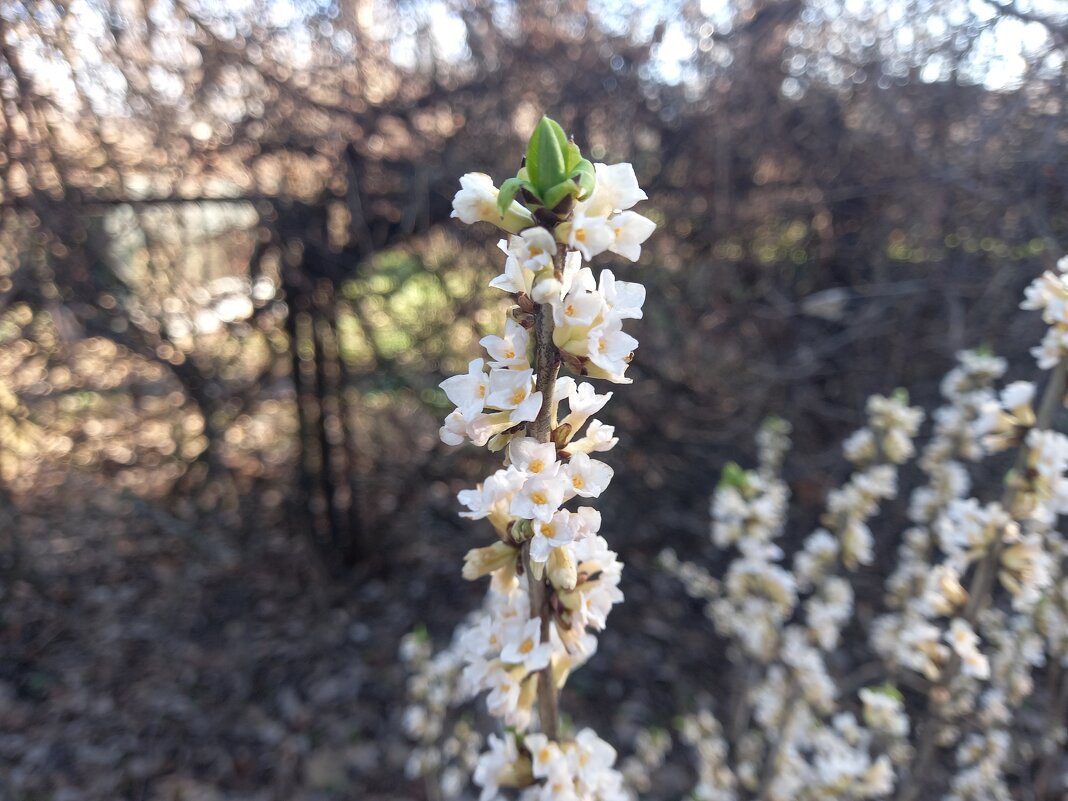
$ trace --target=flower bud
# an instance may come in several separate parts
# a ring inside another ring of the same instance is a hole
[[[545,304],[550,303],[554,300],[559,300],[562,288],[562,284],[555,276],[552,269],[548,268],[536,274],[532,290],[532,299],[539,304]]]
[[[554,587],[566,591],[575,590],[577,579],[577,569],[571,549],[566,547],[557,547],[550,552],[548,563],[548,572],[549,578]]]
[[[565,448],[571,438],[573,431],[573,426],[569,423],[565,422],[553,429],[551,436],[554,443],[558,450]]]
[[[511,233],[517,233],[532,226],[534,222],[528,210],[517,203],[511,201],[502,209],[498,207],[499,191],[488,176],[480,173],[468,173],[460,178],[461,188],[454,197],[452,217],[459,218],[463,223],[471,224],[482,221],[490,222]]]
[[[469,550],[464,558],[463,577],[468,580],[474,580],[515,562],[518,550],[512,545],[502,542],[497,542],[489,546]]]

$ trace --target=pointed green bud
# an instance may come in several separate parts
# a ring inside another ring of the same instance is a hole
[[[567,176],[565,153],[568,144],[567,139],[560,125],[547,117],[543,117],[530,138],[526,156],[526,170],[531,181],[537,189],[539,195],[563,181]]]
[[[887,682],[880,685],[865,688],[874,694],[885,696],[899,702],[903,702],[904,698],[902,693],[894,686]]]
[[[748,485],[748,477],[747,472],[735,462],[729,462],[724,467],[720,479],[719,486],[730,486],[743,491]]]

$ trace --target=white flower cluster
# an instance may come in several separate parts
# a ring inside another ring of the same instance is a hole
[[[617,443],[613,428],[594,418],[612,396],[572,377],[556,375],[561,366],[575,375],[622,384],[638,341],[623,331],[624,320],[641,318],[646,289],[602,269],[599,277],[581,262],[607,250],[635,260],[655,224],[629,208],[645,197],[629,164],[588,165],[583,181],[596,174],[593,192],[572,205],[566,198],[551,209],[538,204],[561,189],[578,192],[578,185],[565,181],[535,195],[537,177],[529,156],[520,176],[529,208],[517,200],[502,208],[497,189],[486,175],[466,174],[454,201],[454,215],[465,222],[490,221],[513,235],[499,244],[506,255],[504,271],[490,284],[514,296],[503,333],[480,340],[487,356],[471,361],[465,374],[446,379],[440,386],[456,408],[446,419],[439,436],[448,445],[469,441],[504,454],[505,464],[476,487],[458,493],[463,517],[490,522],[497,542],[467,552],[463,570],[464,578],[492,577],[485,603],[458,631],[455,648],[463,668],[458,692],[467,698],[485,692],[487,710],[509,728],[504,736],[493,735],[473,774],[484,801],[498,797],[499,787],[517,788],[521,800],[607,801],[628,798],[614,749],[588,729],[566,739],[555,733],[555,696],[570,672],[592,656],[611,608],[624,599],[619,587],[622,565],[601,535],[601,513],[581,502],[599,497],[613,477],[612,467],[591,455],[610,451]],[[544,120],[536,136],[552,136],[554,123]]]
[[[498,797],[500,787],[529,785],[517,796],[522,801],[579,801],[583,799],[602,799],[606,801],[631,801],[624,787],[622,775],[612,767],[616,758],[616,751],[589,729],[583,729],[572,739],[558,743],[550,740],[543,734],[528,734],[521,737],[511,732],[501,736],[491,735],[489,739],[490,749],[480,759],[474,775],[476,783],[483,787],[479,801],[489,801]]]
[[[1040,310],[1044,322],[1050,326],[1040,345],[1036,346],[1032,351],[1041,369],[1046,370],[1053,368],[1068,354],[1068,255],[1057,261],[1057,272],[1046,271],[1027,288],[1021,308],[1031,310]]]
[[[730,801],[742,797],[769,799],[879,798],[894,792],[903,801],[931,798],[964,801],[1013,798],[1034,779],[1019,767],[1039,758],[1050,775],[1068,738],[1063,719],[1068,683],[1068,544],[1056,525],[1068,511],[1068,437],[1051,428],[1054,413],[1065,405],[1068,364],[1068,257],[1031,285],[1022,308],[1040,310],[1050,329],[1035,353],[1041,368],[1053,370],[1040,401],[1034,383],[1020,380],[996,389],[1009,366],[1003,358],[975,351],[963,352],[940,386],[947,403],[933,413],[933,433],[918,458],[913,443],[924,417],[900,395],[870,399],[867,426],[845,441],[845,454],[857,470],[841,488],[830,491],[821,523],[785,567],[782,546],[789,494],[780,476],[783,430],[760,432],[761,467],[753,472],[729,465],[712,499],[712,526],[715,545],[738,550],[722,579],[665,551],[661,563],[682,580],[688,593],[703,600],[719,635],[730,640],[736,690],[723,727],[708,710],[684,718],[681,737],[697,751],[699,778],[693,797],[705,801]],[[885,609],[866,625],[876,660],[856,669],[859,675],[894,682],[860,688],[828,669],[846,667],[857,655],[840,647],[842,629],[853,616],[855,569],[874,560],[872,520],[881,502],[898,495],[898,467],[915,458],[924,480],[909,496],[908,526],[901,535],[897,563],[886,582]],[[1017,451],[1000,499],[973,497],[970,465],[1010,449]],[[1045,668],[1056,683],[1026,717],[1020,711],[1035,693],[1034,671]],[[940,765],[956,764],[940,781]],[[1036,721],[1041,721],[1041,745],[1035,742]],[[917,695],[908,700],[893,684]]]
[[[784,532],[789,492],[779,473],[789,445],[789,427],[783,420],[770,420],[758,434],[759,468],[751,472],[729,464],[713,497],[713,541],[720,547],[736,546],[741,555],[732,561],[722,584],[694,565],[680,562],[668,551],[661,562],[682,578],[691,594],[709,600],[707,610],[718,632],[764,669],[740,671],[753,723],[740,742],[729,746],[718,723],[708,713],[686,720],[682,735],[697,750],[701,779],[694,796],[703,799],[734,799],[740,789],[762,798],[876,798],[893,788],[893,759],[877,752],[877,745],[894,743],[896,756],[909,729],[900,702],[871,688],[860,691],[869,728],[858,723],[854,715],[840,710],[836,686],[827,668],[825,654],[838,645],[841,630],[853,612],[853,586],[839,573],[871,561],[871,535],[867,527],[880,502],[897,494],[897,465],[915,453],[912,442],[923,416],[899,394],[888,398],[875,396],[868,405],[868,425],[851,438],[845,450],[858,469],[842,488],[831,491],[822,524],[795,555],[792,570],[781,565],[785,555],[776,541]],[[729,752],[736,755],[733,767],[726,764]]]
[[[528,598],[514,572],[517,556],[513,551],[505,564],[495,570],[494,581],[482,610],[461,630],[460,641],[464,664],[462,690],[467,698],[487,690],[487,710],[515,729],[525,730],[529,727],[537,690],[537,673],[551,667],[556,684],[562,684],[569,672],[582,664],[595,653],[597,641],[589,629],[602,630],[612,605],[623,600],[618,585],[622,567],[602,537],[591,535],[553,549],[560,552],[560,570],[574,573],[557,587],[561,606],[552,625],[547,627],[547,639],[543,639],[541,618],[530,614]],[[549,559],[549,580],[558,580],[555,560]],[[473,550],[468,556],[468,566],[472,563]]]
[[[465,719],[450,721],[450,713],[456,702],[462,664],[457,638],[450,647],[433,654],[431,644],[425,632],[412,632],[402,639],[399,655],[409,670],[408,693],[409,704],[403,718],[405,732],[416,744],[409,753],[404,772],[409,779],[420,778],[438,787],[443,798],[454,798],[460,794],[476,764],[482,745],[482,735]]]

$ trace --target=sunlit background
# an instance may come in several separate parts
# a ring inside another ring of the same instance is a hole
[[[478,339],[498,326],[503,300],[485,284],[499,269],[495,233],[450,222],[450,201],[462,172],[514,175],[523,143],[542,112],[557,118],[595,160],[633,162],[659,228],[636,264],[610,264],[619,276],[650,288],[633,378],[608,409],[623,443],[609,456],[617,477],[603,504],[606,534],[626,563],[626,603],[614,616],[597,658],[569,683],[564,712],[595,724],[625,752],[640,726],[664,725],[715,686],[706,669],[713,638],[698,609],[654,564],[661,547],[717,564],[707,533],[708,495],[725,461],[752,457],[751,432],[773,411],[793,423],[797,448],[786,469],[804,524],[842,473],[836,443],[859,422],[864,397],[905,384],[926,403],[958,348],[983,344],[1012,357],[1024,354],[1040,326],[1013,313],[1021,288],[1068,247],[1068,4],[1062,0],[772,0],[748,2],[238,2],[0,1],[0,795],[0,799],[432,799],[423,783],[404,779],[403,669],[396,660],[400,636],[422,622],[440,644],[483,592],[459,578],[461,555],[487,533],[456,518],[455,493],[487,472],[493,457],[439,444],[436,430],[450,407],[437,384],[476,356]],[[677,798],[691,777],[670,759],[651,798]]]

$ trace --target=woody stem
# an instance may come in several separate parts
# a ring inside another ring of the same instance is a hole
[[[526,434],[542,443],[551,442],[552,430],[556,425],[554,394],[557,377],[560,369],[560,355],[553,341],[554,319],[551,304],[538,304],[535,314],[535,354],[536,390],[542,394],[542,404],[536,419],[527,425]],[[537,614],[541,620],[541,642],[549,642],[552,622],[551,592],[546,573],[536,580],[530,569],[529,542],[523,546],[523,560],[528,578],[530,609],[532,615]],[[544,734],[554,741],[558,735],[558,692],[550,664],[538,674],[538,704],[541,727]],[[565,252],[562,247],[553,261],[557,274],[562,271]]]

